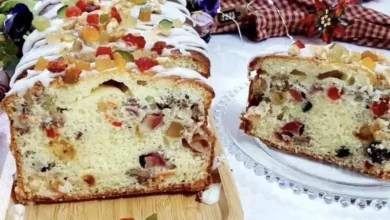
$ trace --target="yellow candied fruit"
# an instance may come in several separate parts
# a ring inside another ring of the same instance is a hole
[[[99,38],[99,42],[101,45],[105,45],[109,43],[109,33],[108,35],[107,31],[103,30],[100,32]]]
[[[150,6],[145,6],[140,9],[138,19],[143,22],[149,22],[151,19],[152,10]]]
[[[159,24],[155,26],[154,30],[155,30],[157,34],[160,34],[164,36],[169,36],[171,32],[171,28],[165,28],[160,24]]]
[[[180,20],[181,19],[173,19],[172,22],[173,27],[176,28],[180,28],[184,25],[183,24]]]
[[[51,33],[50,33],[45,36],[46,40],[49,45],[55,45],[61,42],[62,37],[59,33],[53,32]]]
[[[349,55],[349,51],[344,47],[341,45],[336,43],[329,49],[328,56],[329,61],[334,62],[342,62],[343,60],[343,58],[347,57]]]
[[[369,69],[373,71],[375,70],[376,64],[370,57],[367,57],[361,60],[361,64],[368,68]]]
[[[378,55],[371,51],[367,50],[365,51],[361,54],[361,58],[362,60],[367,57],[370,57],[372,61],[376,62],[377,60],[378,62]]]
[[[100,32],[94,27],[90,26],[86,26],[82,28],[81,31],[80,35],[83,40],[86,41],[91,42],[95,42],[99,41],[100,36]]]
[[[152,57],[152,53],[150,51],[142,50],[137,50],[132,53],[132,54],[134,58],[134,60],[138,60],[139,58],[146,57]]]
[[[129,1],[136,5],[141,5],[146,4],[146,0],[131,0]]]
[[[350,62],[359,62],[361,57],[360,53],[356,51],[350,51],[349,54],[349,58]]]
[[[120,53],[116,52],[114,55],[114,62],[116,67],[122,69],[124,69],[126,65],[127,62],[126,61],[122,56]]]
[[[135,28],[137,25],[137,19],[133,17],[130,16],[122,20],[121,26],[124,28]]]
[[[76,69],[82,70],[89,71],[91,70],[90,63],[82,60],[77,60],[76,59],[75,64]]]
[[[41,71],[45,70],[49,62],[50,61],[48,61],[42,57],[40,57],[37,62],[34,68],[35,71]]]
[[[95,61],[96,69],[96,70],[101,71],[103,71],[109,69],[114,68],[114,63],[111,59],[109,55],[101,55],[97,57]]]
[[[66,34],[68,35],[64,35],[62,39],[64,40],[62,41],[69,42],[73,42],[75,40],[75,36],[74,35]]]

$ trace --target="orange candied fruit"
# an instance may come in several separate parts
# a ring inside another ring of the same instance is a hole
[[[138,19],[143,22],[149,22],[151,19],[152,10],[150,6],[145,6],[140,9]]]
[[[49,61],[48,61],[42,57],[40,57],[37,62],[34,68],[35,71],[41,71],[45,70],[49,63]]]
[[[73,67],[65,70],[65,72],[64,76],[62,76],[64,83],[69,84],[74,84],[78,82],[79,78],[80,75],[82,71],[79,69]]]
[[[376,67],[376,63],[373,61],[371,57],[366,57],[361,60],[362,65],[373,71],[374,71]]]
[[[80,32],[81,38],[85,41],[94,42],[99,41],[100,33],[95,27],[91,26],[84,26],[81,30],[81,34]]]
[[[116,67],[122,69],[124,69],[126,65],[127,62],[126,61],[123,57],[119,52],[116,52],[114,55],[114,62]]]
[[[109,55],[101,55],[97,57],[95,61],[96,69],[99,71],[103,71],[109,69],[114,68],[114,61],[112,60],[111,59]]]
[[[76,69],[82,70],[89,71],[91,70],[90,63],[83,60],[77,60],[76,59],[75,64]]]

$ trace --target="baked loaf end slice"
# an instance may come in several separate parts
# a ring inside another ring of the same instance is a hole
[[[250,64],[249,70],[256,75],[251,78],[248,101],[246,112],[242,113],[240,127],[245,133],[259,138],[268,146],[313,159],[326,162],[385,179],[390,179],[390,147],[389,110],[390,90],[385,75],[390,73],[389,69],[385,70],[388,63],[384,57],[368,50],[362,54],[355,52],[349,51],[339,45],[331,47],[310,47],[312,55],[303,57],[300,53],[288,54],[272,54],[255,58]],[[305,53],[310,49],[305,48]]]
[[[80,78],[77,84],[66,84],[62,77],[56,77],[47,87],[38,82],[24,93],[17,93],[10,95],[4,100],[2,107],[7,113],[11,121],[12,141],[11,149],[17,161],[16,196],[19,201],[65,201],[158,192],[197,191],[204,189],[208,184],[214,156],[214,137],[207,127],[207,112],[214,94],[211,88],[199,81],[172,76],[159,77],[132,73],[124,70],[114,69],[96,74],[90,74]]]

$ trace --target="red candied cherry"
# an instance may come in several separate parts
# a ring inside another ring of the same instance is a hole
[[[112,125],[117,127],[121,127],[122,126],[122,122],[118,121],[114,121],[113,123],[112,121]]]
[[[56,138],[58,135],[57,129],[56,128],[51,126],[52,127],[49,127],[45,128],[45,130],[47,137],[52,138]]]
[[[378,117],[380,117],[384,115],[388,112],[389,108],[389,105],[390,97],[383,97],[385,98],[380,98],[379,101],[373,102],[371,105],[371,109],[374,115]]]
[[[139,70],[144,71],[148,70],[153,67],[158,65],[158,62],[156,60],[146,57],[142,57],[135,61],[135,63],[137,66]]]
[[[97,14],[88,14],[87,19],[87,23],[90,25],[98,25],[99,23],[99,15]]]
[[[151,129],[154,129],[158,127],[163,121],[164,114],[148,114],[143,118],[142,123],[146,125]]]
[[[50,72],[55,73],[62,72],[67,68],[67,64],[62,60],[54,60],[56,61],[52,61],[48,63],[47,68]]]
[[[126,35],[122,37],[122,40],[126,42],[128,45],[132,46],[136,46],[141,49],[145,47],[146,42],[143,36],[139,36],[135,35],[129,33],[129,34]]]
[[[341,92],[338,88],[334,86],[330,86],[327,91],[327,95],[330,99],[335,101],[336,100],[340,99],[341,97]]]
[[[304,130],[304,124],[298,121],[287,122],[281,129],[283,133],[284,132],[290,133],[294,135],[302,135],[302,134]]]
[[[81,15],[82,13],[82,12],[79,8],[75,6],[70,6],[72,7],[68,7],[65,11],[65,16],[68,18],[73,17],[77,17]]]
[[[87,6],[87,2],[86,4],[85,0],[77,0],[76,4],[74,5],[82,11],[86,11],[85,10]]]
[[[303,93],[297,90],[293,89],[289,89],[288,91],[291,96],[294,100],[299,102],[303,101],[304,97],[303,98]]]
[[[299,46],[297,47],[301,49],[305,48],[305,46],[303,42],[299,40],[295,41],[294,45]]]
[[[111,17],[114,18],[119,22],[117,23],[121,23],[122,21],[122,19],[116,7],[112,7],[110,13]]]
[[[96,52],[95,56],[97,57],[101,55],[109,55],[111,59],[114,59],[114,54],[112,50],[109,46],[99,46],[96,51]]]
[[[151,49],[151,51],[153,51],[160,55],[161,55],[163,50],[167,45],[167,43],[163,41],[157,41],[157,43],[156,41]]]

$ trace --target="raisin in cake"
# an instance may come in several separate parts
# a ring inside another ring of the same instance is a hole
[[[247,109],[241,116],[241,128],[245,133],[259,138],[268,146],[313,159],[326,162],[385,179],[390,179],[390,135],[389,112],[390,90],[388,78],[390,74],[389,62],[382,54],[371,51],[358,52],[349,50],[338,44],[324,47],[311,45],[301,49],[297,43],[283,50],[268,51],[252,60],[249,66],[251,77]]]
[[[150,1],[76,1],[76,5],[64,6],[53,0],[44,2],[47,7],[54,2],[53,6],[35,20],[38,29],[27,38],[23,56],[11,81],[11,89],[1,106],[9,116],[12,136],[11,150],[17,161],[16,190],[17,199],[22,202],[35,201],[65,201],[149,193],[185,191],[200,191],[209,185],[211,168],[213,162],[215,138],[208,128],[208,112],[215,92],[204,81],[210,71],[205,45],[193,29],[185,6],[172,2]],[[49,26],[43,27],[53,8],[66,15],[64,19],[58,18],[51,20]],[[145,7],[150,14],[141,15]]]

